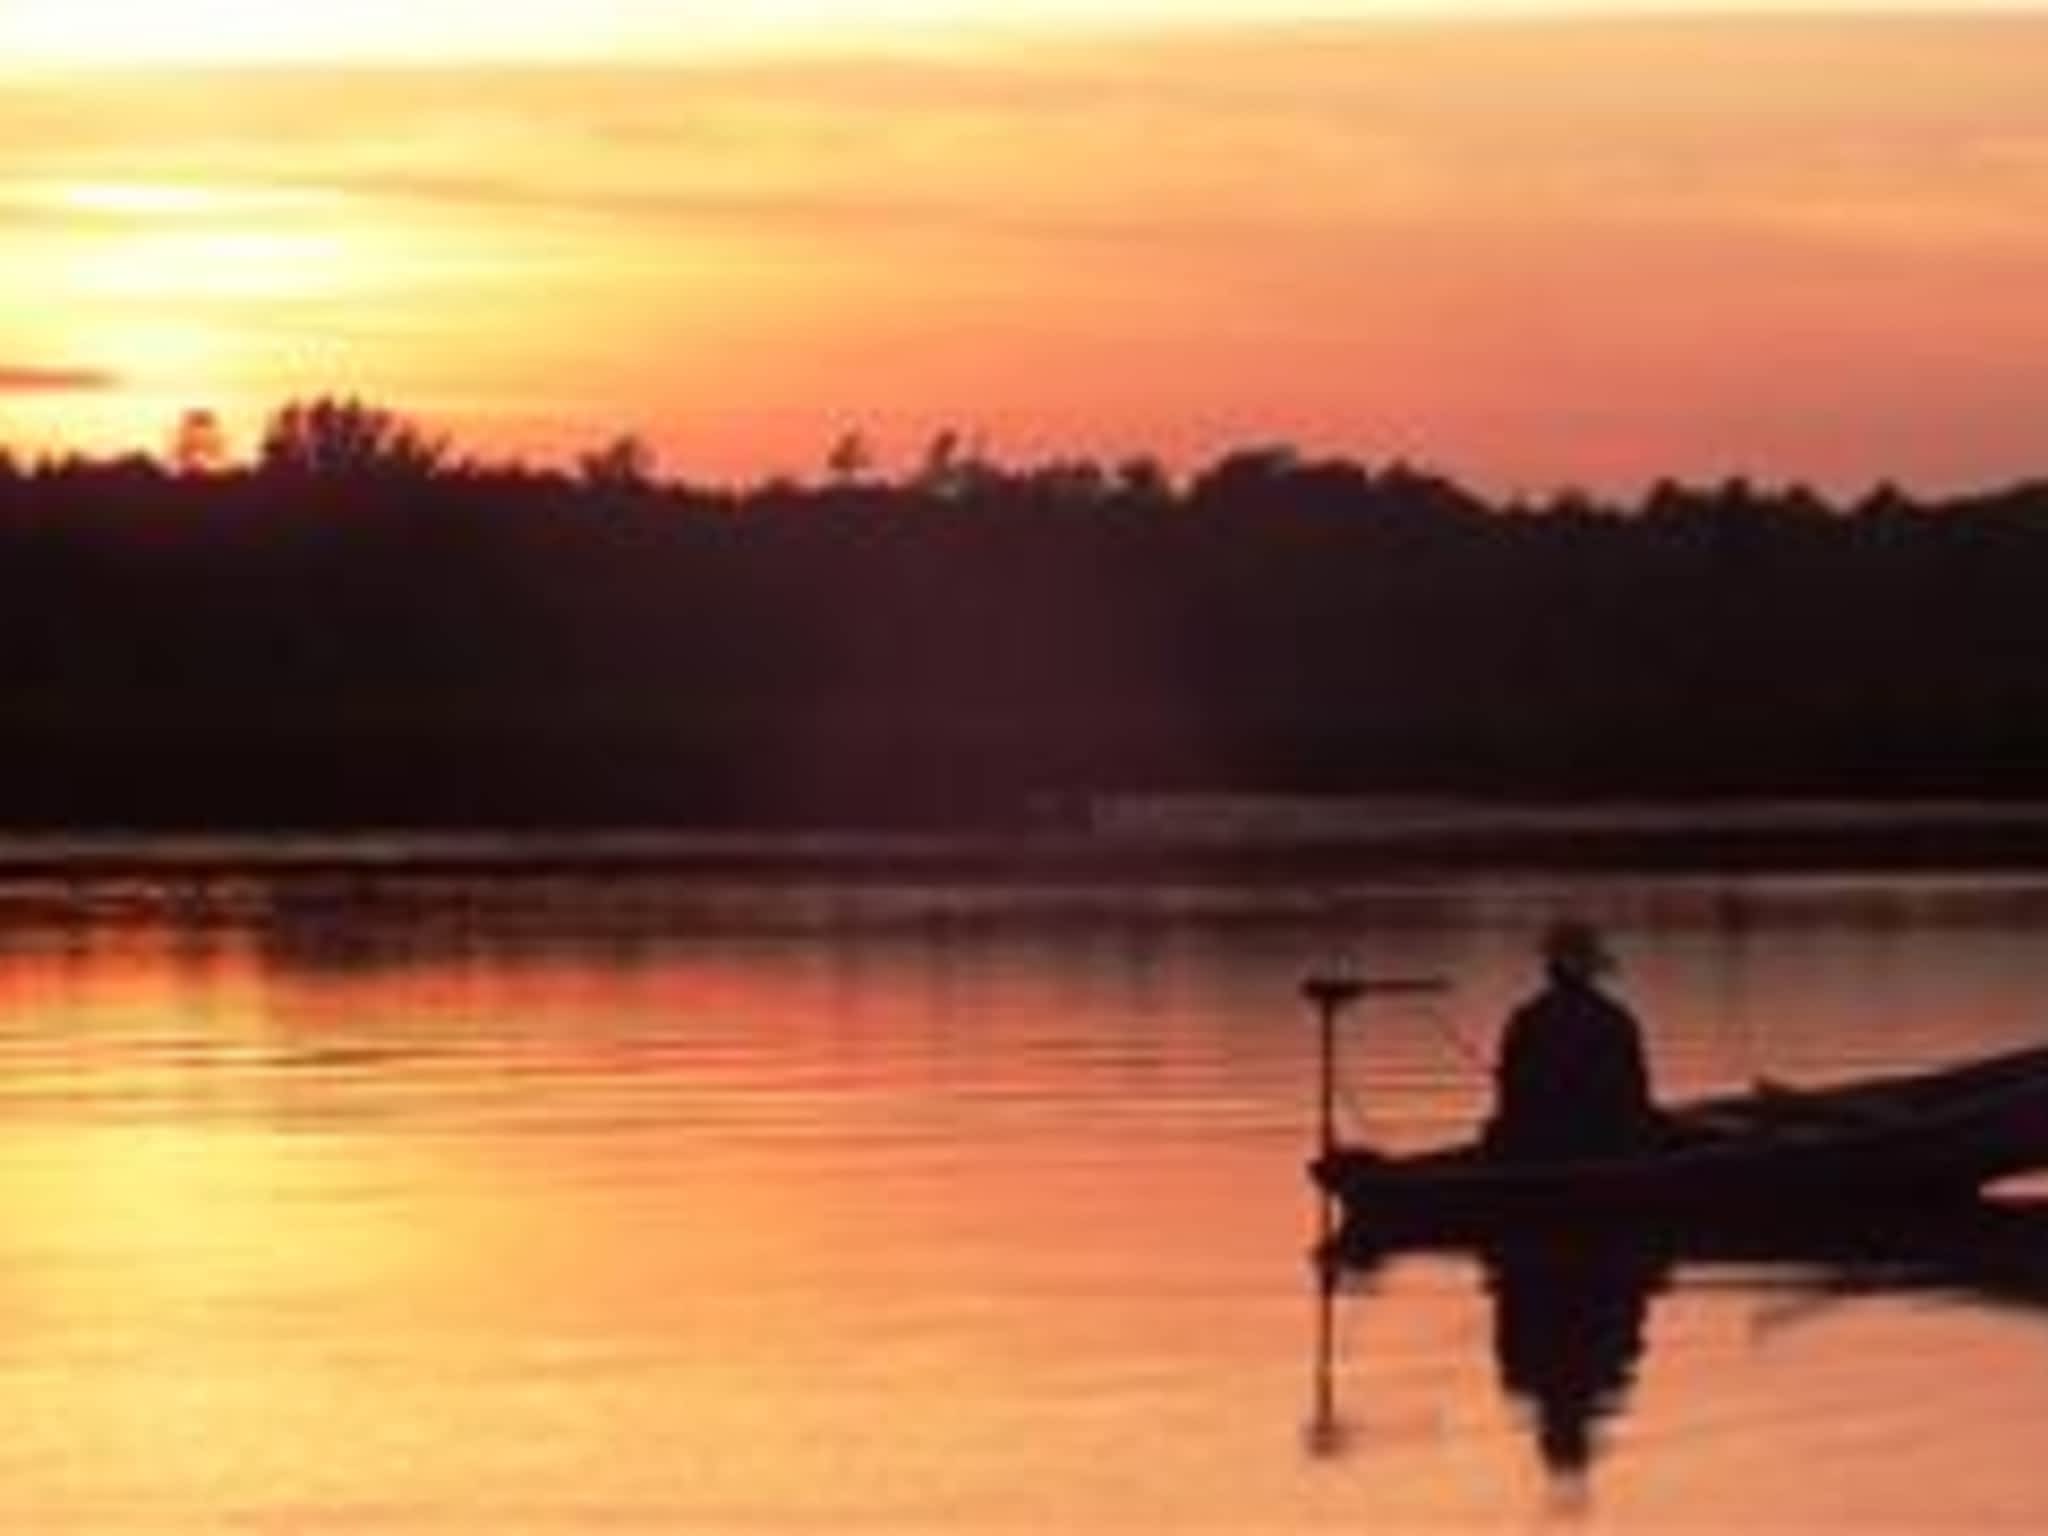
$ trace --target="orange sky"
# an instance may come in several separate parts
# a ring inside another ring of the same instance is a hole
[[[1937,488],[2048,470],[2048,20],[1418,20],[1082,31],[1049,10],[1029,36],[955,30],[816,49],[876,10],[792,0],[750,13],[782,21],[780,38],[545,69],[443,63],[430,27],[402,70],[350,62],[360,37],[236,33],[221,0],[184,0],[184,30],[150,29],[136,0],[30,0],[0,17],[0,355],[0,441],[160,447],[180,407],[213,405],[245,445],[266,407],[296,392],[362,391],[444,423],[479,451],[558,455],[627,427],[647,433],[671,469],[721,477],[814,469],[836,432],[859,424],[899,459],[943,422],[984,429],[1000,453],[1157,448],[1183,461],[1251,437],[1429,460],[1487,487],[1630,486],[1653,474],[1803,476],[1846,488],[1888,473]],[[577,39],[627,38],[652,8],[604,0],[579,33],[505,23],[508,50],[567,56]],[[90,43],[126,3],[125,51]],[[417,15],[454,19],[468,0],[415,0]],[[252,66],[250,54],[297,53],[320,65]],[[972,0],[898,0],[911,18]]]

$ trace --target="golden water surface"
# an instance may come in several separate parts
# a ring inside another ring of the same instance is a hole
[[[1583,1273],[1530,1322],[1510,1272],[1468,1256],[1411,1257],[1340,1278],[1320,1364],[1312,1211],[1301,1177],[1315,1062],[1293,989],[1303,971],[1334,962],[1450,977],[1446,999],[1359,1017],[1346,1082],[1368,1128],[1401,1145],[1457,1133],[1483,1105],[1477,1054],[1526,978],[1530,935],[1567,907],[1610,923],[1669,1092],[1928,1061],[2039,1038],[2048,883],[2008,878],[1464,880],[1291,888],[715,881],[671,874],[437,876],[396,866],[345,874],[163,872],[0,883],[0,1528],[41,1532],[1312,1531],[1583,1524],[1594,1529],[2033,1529],[2048,1517],[2038,1452],[2048,1421],[2048,1263],[1983,1277],[1687,1264],[1654,1279]],[[1584,1372],[1578,1461],[1545,1438],[1545,1371]]]

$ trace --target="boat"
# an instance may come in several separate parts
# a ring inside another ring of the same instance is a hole
[[[1338,1205],[1344,1224],[1407,1241],[1468,1241],[1520,1227],[1551,1230],[1765,1220],[1962,1204],[2000,1180],[2048,1168],[2048,1046],[2023,1049],[1937,1070],[1881,1076],[1811,1090],[1764,1083],[1752,1091],[1668,1107],[1645,1144],[1622,1155],[1539,1162],[1506,1158],[1478,1141],[1400,1157],[1338,1139],[1331,1112],[1336,1012],[1377,986],[1319,977],[1303,990],[1322,1012],[1324,1031],[1324,1109],[1322,1147],[1309,1168],[1314,1183]]]

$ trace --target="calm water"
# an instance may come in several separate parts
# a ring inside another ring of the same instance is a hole
[[[1314,1063],[1293,987],[1313,965],[1444,973],[1453,994],[1360,1016],[1349,1083],[1372,1134],[1408,1146],[1460,1131],[1478,1111],[1494,1023],[1526,982],[1532,936],[1565,907],[1611,924],[1668,1093],[1929,1061],[2037,1039],[2048,1025],[2048,878],[1505,879],[1347,886],[1115,888],[713,882],[653,875],[437,877],[388,868],[356,874],[0,881],[0,1529],[28,1531],[1274,1531],[1458,1528],[2039,1530],[2048,1520],[2048,1265],[2036,1250],[2000,1270],[1687,1263],[1653,1275],[1597,1262],[1530,1289],[1527,1267],[1418,1255],[1349,1276],[1321,1318],[1302,1175]]]

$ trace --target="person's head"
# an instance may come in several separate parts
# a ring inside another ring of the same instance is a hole
[[[1542,941],[1541,954],[1547,970],[1554,979],[1588,985],[1614,968],[1614,959],[1597,928],[1583,921],[1567,919],[1554,923],[1546,932]]]

